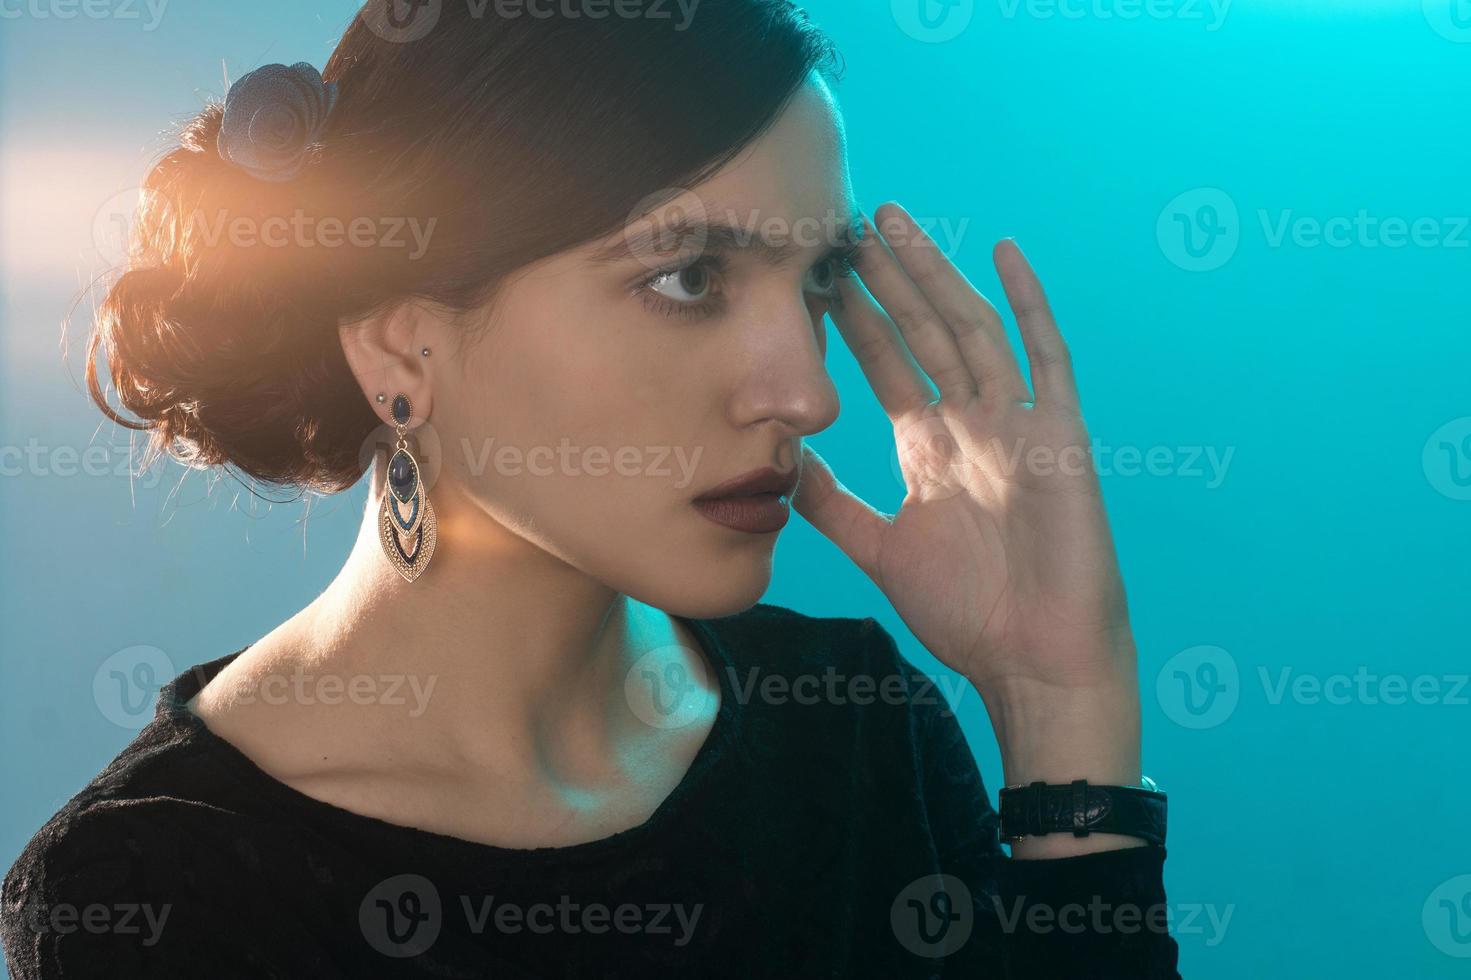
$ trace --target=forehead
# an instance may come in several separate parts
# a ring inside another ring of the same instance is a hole
[[[759,228],[766,219],[791,219],[835,216],[845,221],[855,210],[846,158],[846,142],[841,113],[830,89],[820,75],[813,73],[768,129],[711,178],[691,189],[712,220]]]
[[[711,177],[692,187],[667,189],[650,210],[630,219],[620,231],[578,250],[579,256],[599,265],[620,263],[637,257],[647,264],[692,250],[745,250],[778,264],[804,252],[844,247],[861,234],[861,221],[851,190],[842,117],[826,82],[813,72],[766,131]]]

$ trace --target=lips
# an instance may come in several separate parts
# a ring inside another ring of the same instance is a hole
[[[785,526],[790,516],[789,499],[797,486],[798,474],[795,469],[784,473],[767,468],[748,473],[719,485],[695,498],[693,504],[702,515],[713,522],[728,528],[752,534],[766,534],[778,531]]]
[[[793,493],[798,481],[798,473],[795,468],[783,473],[769,467],[747,473],[719,485],[703,493],[695,499],[696,503],[731,497],[742,497],[760,494],[775,494],[788,497]]]

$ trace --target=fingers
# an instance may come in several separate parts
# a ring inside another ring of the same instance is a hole
[[[967,279],[904,208],[889,202],[878,209],[876,216],[881,227],[892,230],[887,237],[900,266],[948,324],[961,354],[984,400],[993,398],[1024,402],[1031,401],[1031,393],[1026,385],[1000,316],[994,307]]]
[[[956,342],[954,334],[942,315],[909,276],[871,222],[864,218],[864,236],[858,252],[857,267],[864,283],[897,327],[903,339],[924,372],[934,383],[941,397],[965,401],[977,395],[976,382]]]
[[[1074,412],[1079,411],[1079,400],[1069,352],[1051,312],[1039,280],[1014,241],[1007,238],[995,246],[993,258],[1009,302],[1017,321],[1029,361],[1038,406],[1048,405]]]
[[[891,419],[932,402],[931,380],[942,398],[997,400],[1048,405],[1075,413],[1080,411],[1070,353],[1059,331],[1038,278],[1012,239],[997,244],[993,257],[1029,359],[1035,398],[1029,391],[998,312],[937,247],[906,211],[891,202],[878,208],[881,224],[904,231],[903,241],[893,248],[866,217],[857,265],[862,282],[849,281],[842,286],[843,303],[830,312]]]
[[[858,280],[850,279],[841,284],[842,304],[830,307],[829,315],[855,357],[885,412],[891,420],[920,409],[935,400],[935,392],[928,379],[915,360],[894,323]]]
[[[805,519],[836,545],[875,583],[879,584],[878,567],[881,537],[891,524],[888,519],[850,492],[837,480],[828,464],[809,446],[804,443],[801,476],[792,504]]]

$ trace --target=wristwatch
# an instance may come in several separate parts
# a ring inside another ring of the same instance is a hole
[[[1028,837],[1068,832],[1079,838],[1094,833],[1118,834],[1141,838],[1154,846],[1163,846],[1166,833],[1167,795],[1146,775],[1139,786],[1091,785],[1085,780],[1076,780],[1069,784],[1048,784],[1041,781],[1003,788],[999,794],[1000,837],[1010,843]]]

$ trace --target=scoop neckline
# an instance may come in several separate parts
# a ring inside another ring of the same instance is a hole
[[[185,740],[207,751],[241,778],[240,788],[256,791],[318,820],[352,825],[381,838],[391,837],[499,863],[591,858],[632,845],[660,830],[680,813],[688,799],[709,781],[712,771],[727,757],[738,736],[741,721],[731,675],[733,667],[730,655],[714,629],[702,620],[668,614],[688,626],[698,646],[717,674],[721,698],[714,723],[679,782],[643,822],[603,837],[574,844],[520,848],[485,843],[356,812],[310,796],[270,775],[237,747],[210,729],[187,703],[226,666],[250,648],[250,644],[214,660],[191,666],[168,682],[159,692],[154,722],[176,728]]]

